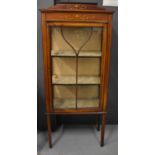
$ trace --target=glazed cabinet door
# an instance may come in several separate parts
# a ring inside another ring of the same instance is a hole
[[[102,105],[101,103],[103,99],[102,100],[103,87],[104,79],[103,81],[104,65],[104,55],[106,48],[104,47],[106,44],[106,36],[104,31],[104,27],[91,27],[73,26],[75,27],[69,26],[49,26],[50,45],[51,73],[52,98],[51,107],[55,110],[60,109],[58,110],[65,109],[91,109],[95,108],[96,109],[100,109]]]

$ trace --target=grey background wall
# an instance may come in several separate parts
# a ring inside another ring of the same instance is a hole
[[[118,8],[116,7],[112,7],[115,11],[113,18],[112,36],[111,57],[110,67],[109,86],[109,102],[107,110],[107,124],[117,124],[118,122]],[[44,114],[45,112],[45,98],[44,89],[43,68],[43,64],[42,43],[41,22],[41,16],[39,10],[38,10],[37,15],[38,13],[37,20],[37,126],[38,130],[46,129],[46,118]],[[93,123],[97,120],[95,116],[76,116],[68,117],[70,116],[60,117],[61,116],[53,118],[54,125],[55,124],[56,126],[56,122],[59,122],[60,120],[64,123]],[[38,9],[43,8],[46,8],[54,4],[54,0],[38,0],[37,5]],[[90,3],[98,2],[98,4],[102,4],[102,0],[80,0],[83,2],[92,2]],[[69,2],[74,1],[81,1],[79,0],[68,0]],[[63,0],[57,0],[60,1],[65,1]]]

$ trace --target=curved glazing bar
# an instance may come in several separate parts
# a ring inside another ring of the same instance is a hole
[[[86,38],[86,39],[81,45],[78,49],[77,51],[75,48],[69,40],[67,39],[66,38],[64,34],[64,30],[62,26],[61,28],[61,33],[62,37],[67,44],[72,48],[76,55],[76,110],[77,108],[78,93],[78,85],[77,87],[78,81],[78,56],[83,47],[86,45],[91,38],[93,30],[93,27],[90,27],[90,32],[88,36],[88,38]]]
[[[69,43],[71,42],[67,40],[64,34],[64,31],[62,26],[61,28],[61,34],[65,42],[72,48],[76,55],[77,56],[78,56],[83,47],[84,47],[91,38],[93,30],[93,27],[90,27],[90,32],[88,37],[79,48],[77,51],[74,46],[73,47],[72,43]]]

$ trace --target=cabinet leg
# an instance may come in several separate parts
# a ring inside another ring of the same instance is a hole
[[[52,148],[52,137],[51,126],[52,124],[51,120],[51,116],[49,115],[48,114],[47,118],[48,132],[48,137],[49,147]]]
[[[97,115],[97,130],[100,131],[100,115]]]
[[[102,120],[101,133],[101,142],[100,143],[101,147],[104,146],[104,137],[105,133],[106,119],[106,114],[102,114]]]

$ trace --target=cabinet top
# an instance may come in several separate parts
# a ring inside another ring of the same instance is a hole
[[[77,4],[73,3],[75,4],[58,4],[54,6],[52,6],[46,9],[40,9],[41,12],[91,12],[100,13],[104,13],[113,14],[114,12],[114,10],[111,10],[104,7],[99,6],[92,4]]]

